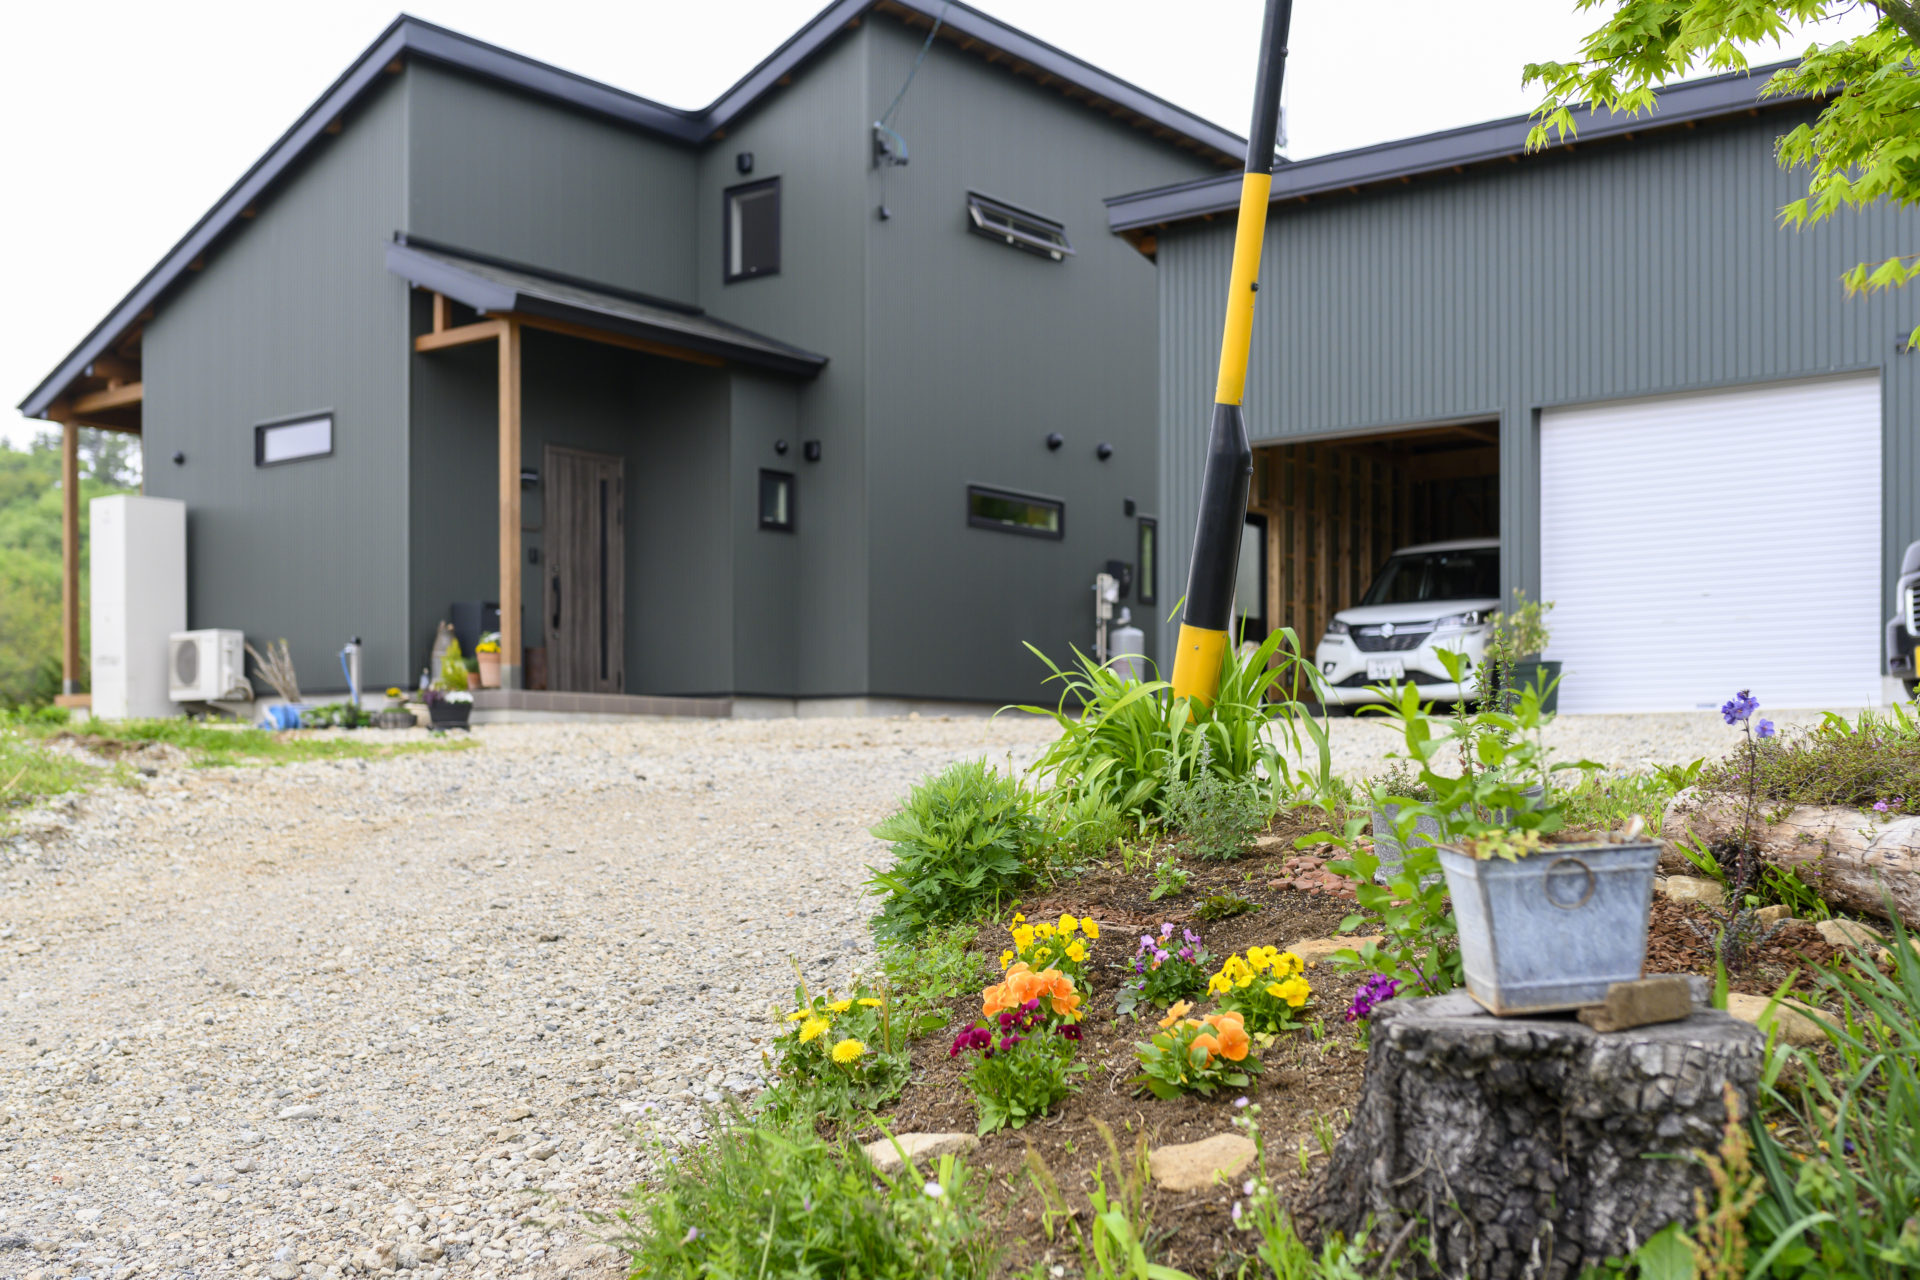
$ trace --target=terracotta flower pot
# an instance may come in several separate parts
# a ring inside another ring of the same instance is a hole
[[[496,652],[487,652],[483,651],[476,654],[479,684],[483,688],[500,688],[500,655]]]

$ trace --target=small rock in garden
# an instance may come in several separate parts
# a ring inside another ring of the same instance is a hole
[[[1757,909],[1755,913],[1756,918],[1763,923],[1772,924],[1795,918],[1792,908],[1784,904],[1773,904]]]
[[[1883,966],[1892,967],[1895,963],[1895,952],[1887,947],[1882,947],[1876,953],[1876,959]],[[1920,937],[1914,937],[1910,936],[1907,940],[1906,945],[1916,956],[1920,958]]]
[[[534,1114],[533,1108],[522,1105],[511,1107],[503,1114],[503,1120],[510,1122],[531,1118]]]
[[[1856,921],[1836,919],[1818,921],[1815,927],[1823,940],[1835,947],[1849,946],[1862,947],[1870,943],[1885,942],[1885,935],[1872,927]]]
[[[951,1132],[947,1133],[909,1133],[896,1135],[865,1144],[864,1151],[876,1169],[883,1172],[891,1172],[902,1167],[901,1151],[916,1162],[949,1154],[963,1154],[979,1147],[979,1138],[969,1133]]]
[[[1222,1133],[1197,1142],[1157,1148],[1149,1152],[1149,1168],[1156,1182],[1162,1189],[1173,1191],[1191,1191],[1213,1187],[1222,1177],[1230,1179],[1238,1175],[1256,1156],[1256,1148],[1253,1141],[1239,1134]]]
[[[1721,906],[1725,900],[1725,888],[1716,881],[1700,877],[1679,875],[1666,877],[1661,887],[1664,895],[1673,901],[1681,903],[1699,903],[1710,906]]]
[[[255,1172],[259,1165],[250,1157],[243,1157],[234,1163],[233,1167],[236,1173],[243,1174]]]
[[[316,1118],[320,1113],[320,1108],[312,1104],[300,1104],[282,1109],[278,1114],[278,1120],[294,1120]]]
[[[1292,849],[1292,841],[1285,837],[1269,833],[1256,837],[1252,842],[1251,848],[1255,851],[1261,853],[1281,853]]]
[[[1358,951],[1369,942],[1377,944],[1383,941],[1382,935],[1361,935],[1299,940],[1284,949],[1299,956],[1303,962],[1317,963],[1343,950]]]
[[[1807,1009],[1782,1003],[1769,1010],[1770,998],[1740,993],[1730,993],[1727,998],[1727,1011],[1731,1016],[1759,1027],[1764,1031],[1777,1028],[1779,1039],[1789,1045],[1804,1047],[1824,1043],[1827,1038],[1819,1020],[1824,1017]]]

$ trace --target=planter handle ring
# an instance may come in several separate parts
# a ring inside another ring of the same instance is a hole
[[[1550,905],[1565,910],[1576,910],[1584,906],[1592,899],[1597,887],[1597,877],[1586,863],[1576,857],[1564,857],[1555,861],[1548,869],[1544,880],[1545,896]],[[1569,886],[1575,875],[1584,877],[1584,890],[1575,901],[1562,901],[1563,890],[1555,886]]]

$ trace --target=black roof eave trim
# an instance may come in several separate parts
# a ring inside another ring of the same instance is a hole
[[[1523,154],[1533,117],[1519,116],[1298,161],[1275,169],[1270,200],[1277,202],[1445,171],[1453,168]],[[1676,85],[1661,91],[1655,112],[1638,117],[1581,109],[1576,144],[1745,113],[1758,108],[1792,104],[1797,98],[1760,98],[1760,91],[1773,72],[1793,64],[1782,63]],[[1239,175],[1228,175],[1106,198],[1110,231],[1120,232],[1182,221],[1236,209],[1240,190]]]
[[[197,257],[211,249],[235,221],[320,139],[327,127],[376,84],[396,57],[414,56],[476,74],[690,145],[700,145],[750,107],[878,0],[835,0],[705,110],[687,111],[656,103],[402,13],[43,381],[18,406],[23,415],[41,418],[75,379],[171,288]],[[1004,50],[1203,145],[1234,155],[1245,146],[1235,135],[954,0],[946,9],[946,24]],[[929,0],[895,0],[931,19],[939,9]]]
[[[733,343],[720,338],[647,323],[636,318],[526,292],[463,269],[459,265],[400,241],[386,246],[386,269],[412,284],[437,292],[478,311],[493,313],[518,312],[566,321],[722,358],[732,362],[811,379],[827,365],[829,358],[736,326],[679,303],[673,309],[700,316],[706,323],[738,331],[747,341]],[[556,281],[603,290],[613,297],[624,296],[621,290],[572,277],[556,277]],[[514,264],[496,263],[514,270],[533,273],[533,269]]]

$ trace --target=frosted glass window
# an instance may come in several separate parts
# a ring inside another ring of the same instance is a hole
[[[330,455],[333,451],[332,420],[330,414],[316,417],[256,426],[256,466],[265,466]]]

